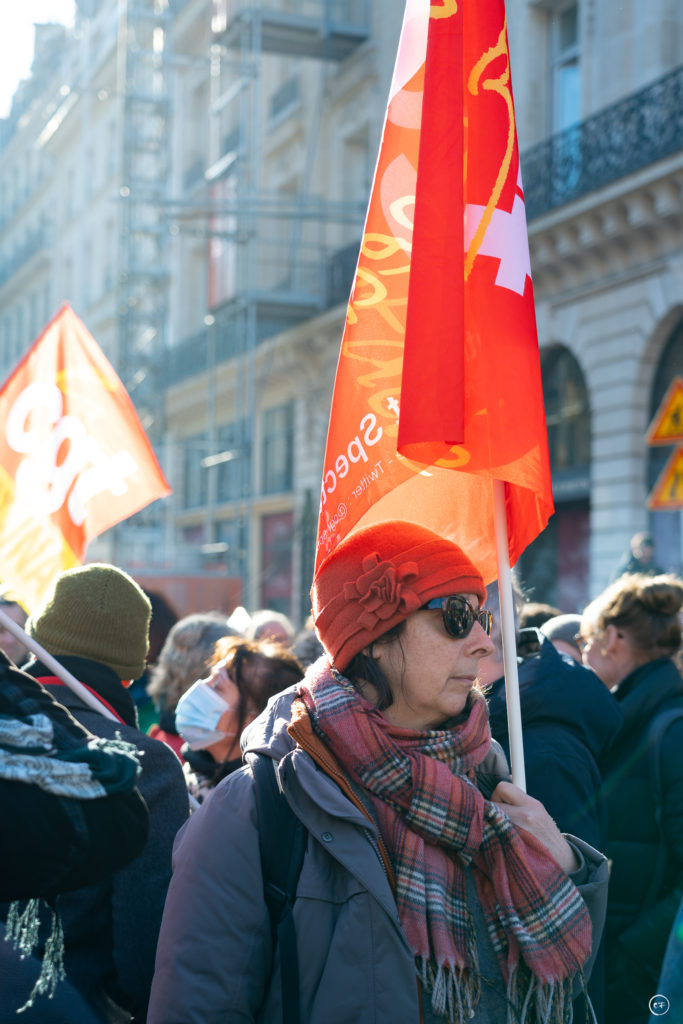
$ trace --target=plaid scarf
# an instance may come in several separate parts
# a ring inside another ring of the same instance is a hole
[[[480,996],[476,933],[466,899],[465,866],[472,869],[488,932],[507,987],[509,1014],[524,1022],[571,1021],[572,982],[591,952],[591,922],[585,905],[575,886],[534,836],[516,827],[499,807],[486,799],[476,787],[474,769],[488,753],[491,739],[484,697],[473,690],[467,718],[450,727],[418,732],[394,726],[345,679],[322,658],[308,672],[298,689],[316,731],[352,779],[369,794],[396,876],[396,900],[403,929],[415,956],[417,969],[435,1013],[456,1024],[471,1018]]]

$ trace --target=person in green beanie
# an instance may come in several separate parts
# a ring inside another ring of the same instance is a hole
[[[72,568],[59,575],[41,607],[32,613],[26,624],[26,632],[81,682],[114,716],[114,721],[88,706],[34,657],[23,668],[49,691],[94,736],[131,742],[142,755],[138,788],[149,809],[150,827],[148,842],[142,852],[128,865],[98,884],[60,896],[60,912],[64,930],[66,977],[104,1024],[130,1019],[139,1024],[145,1020],[161,917],[171,872],[171,853],[175,835],[190,813],[181,763],[168,747],[138,730],[135,705],[126,687],[143,672],[148,650],[148,635],[151,610],[149,599],[131,576],[113,565],[95,563]],[[25,1024],[34,1024],[30,1009],[24,1016]]]

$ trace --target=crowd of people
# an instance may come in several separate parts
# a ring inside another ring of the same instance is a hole
[[[299,634],[282,612],[196,610],[184,616],[114,565],[88,564],[61,573],[41,607],[27,615],[10,594],[0,598],[0,610],[26,630],[25,644],[11,631],[0,634],[0,786],[8,831],[0,857],[0,1024],[226,1024],[231,1021],[297,1024],[558,1024],[575,1020],[609,1024],[683,1021],[683,690],[680,663],[683,581],[656,565],[651,537],[639,534],[611,583],[584,609],[568,611],[513,593],[527,792],[511,783],[499,592],[455,543],[415,524],[393,520],[354,531],[323,561],[313,582],[311,617]]]

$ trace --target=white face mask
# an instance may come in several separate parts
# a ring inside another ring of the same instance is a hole
[[[175,719],[176,730],[187,742],[192,750],[202,750],[231,734],[217,729],[218,724],[225,711],[236,710],[205,680],[199,680],[181,697],[176,708]]]

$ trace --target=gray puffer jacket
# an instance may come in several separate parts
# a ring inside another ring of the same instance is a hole
[[[279,762],[279,776],[288,802],[310,833],[294,906],[298,951],[302,1024],[420,1024],[420,1005],[413,955],[402,930],[392,891],[377,847],[377,829],[287,733],[294,691],[276,697],[243,737],[243,750],[266,753]],[[174,870],[163,917],[147,1024],[276,1024],[282,1020],[279,958],[273,958],[268,913],[264,900],[252,774],[247,766],[225,779],[179,833],[174,850]],[[601,932],[606,896],[607,867],[605,858],[577,840],[583,859],[580,889],[589,908],[597,932]],[[500,779],[508,777],[504,756],[495,743],[480,770],[478,782],[487,797]],[[487,1011],[484,997],[474,1020],[479,1024],[505,1018]]]

